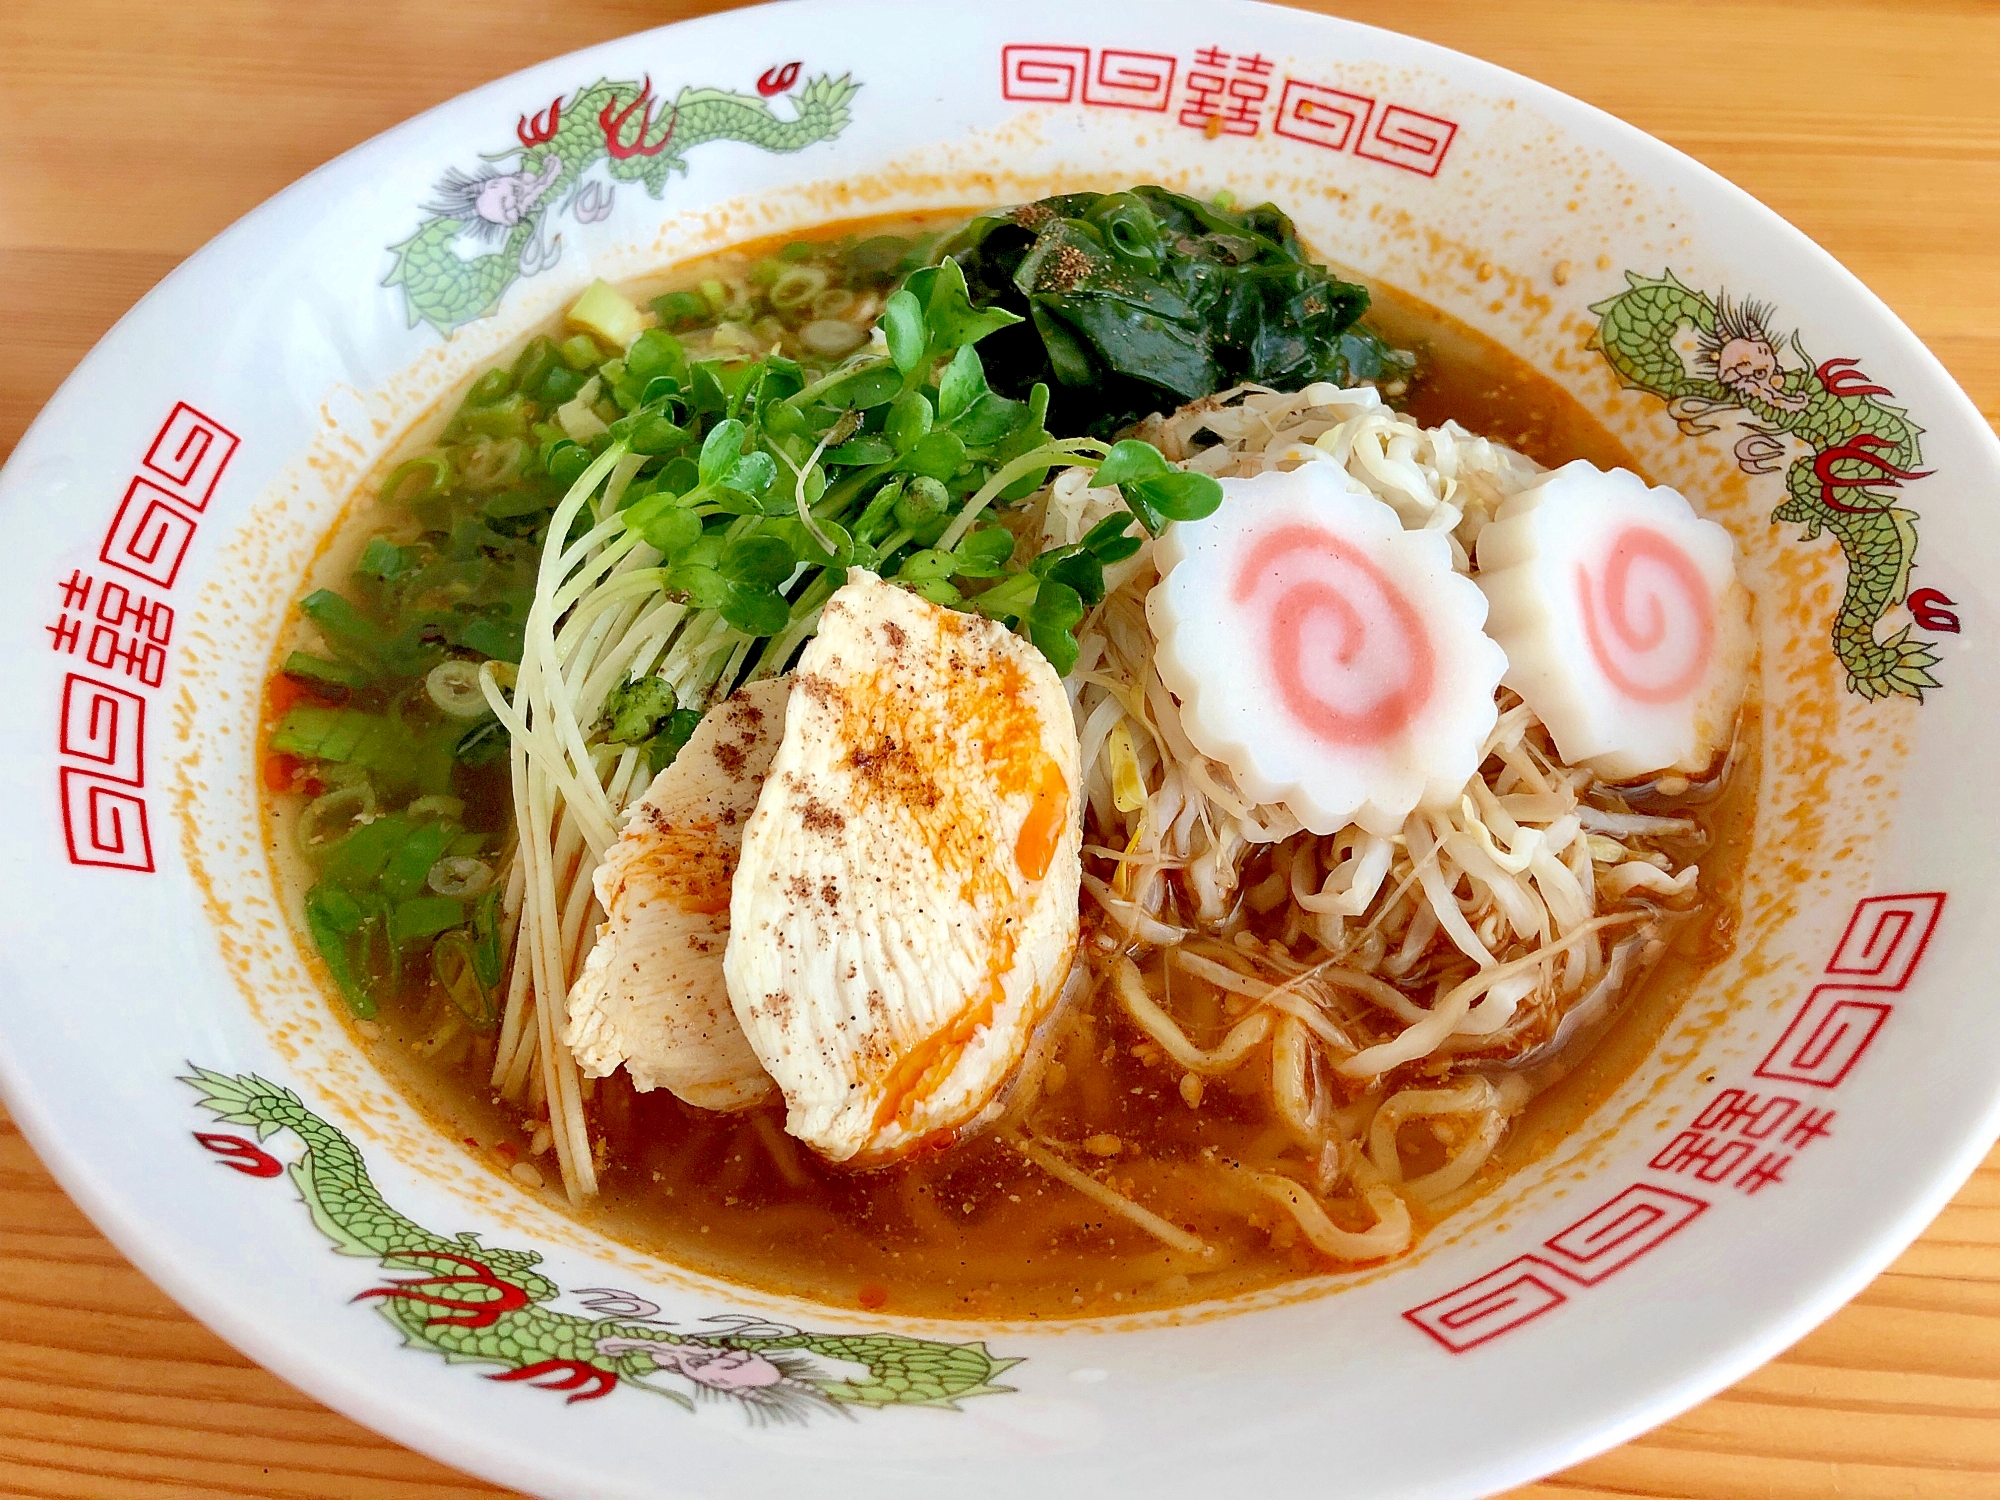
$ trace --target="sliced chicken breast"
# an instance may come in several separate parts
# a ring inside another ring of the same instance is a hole
[[[1082,790],[1076,732],[1060,678],[1036,649],[995,622],[934,605],[857,569],[828,603],[795,675],[781,746],[746,830],[733,893],[725,968],[731,1000],[751,1046],[787,1100],[787,1130],[831,1160],[864,1164],[890,1160],[988,1119],[1061,990],[1077,945]]]
[[[782,736],[791,682],[779,679],[749,685],[708,713],[673,763],[661,771],[629,814],[623,833],[594,873],[595,891],[607,918],[571,994],[565,1039],[586,1075],[604,1077],[623,1065],[640,1092],[664,1087],[694,1107],[723,1111],[747,1108],[768,1096],[773,1086],[740,1028],[729,1002],[723,968],[732,885],[743,834]]]

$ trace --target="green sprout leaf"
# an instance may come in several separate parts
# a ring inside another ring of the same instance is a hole
[[[790,608],[783,597],[773,592],[760,592],[739,588],[719,607],[723,618],[734,627],[749,636],[760,637],[778,635],[790,622]]]
[[[894,462],[897,452],[885,438],[872,436],[860,436],[831,449],[822,455],[824,463],[836,467],[864,467]]]
[[[884,423],[883,435],[897,456],[907,455],[931,432],[933,417],[932,406],[921,391],[909,391],[898,397],[891,405]]]
[[[778,538],[798,561],[817,567],[844,567],[856,561],[855,542],[846,528],[834,521],[817,520],[815,524],[833,548],[831,553],[816,540],[797,516],[793,514],[770,517],[761,523],[759,529],[762,533]]]
[[[950,495],[941,482],[928,476],[917,476],[908,481],[893,505],[893,520],[898,527],[909,532],[924,546],[928,546],[940,536],[949,523]]]
[[[721,478],[720,486],[753,496],[760,497],[770,490],[777,477],[777,464],[770,454],[761,451],[748,454],[735,461]]]
[[[690,371],[690,406],[693,411],[700,414],[721,414],[726,411],[729,399],[721,380],[722,365],[715,361],[704,361],[692,365]]]
[[[1057,579],[1046,578],[1041,581],[1034,603],[1023,620],[1031,640],[1050,662],[1060,677],[1067,675],[1078,659],[1079,648],[1072,632],[1086,612],[1082,599],[1073,587]]]
[[[956,570],[956,559],[951,552],[928,548],[913,552],[905,559],[896,576],[899,580],[915,584],[938,580],[948,579]]]
[[[1143,544],[1141,539],[1129,534],[1131,516],[1114,514],[1099,522],[1083,537],[1081,545],[1096,556],[1102,564],[1108,565],[1124,560],[1137,553]]]
[[[1221,504],[1223,493],[1219,482],[1211,476],[1192,472],[1178,471],[1152,478],[1144,479],[1121,486],[1121,493],[1136,511],[1133,501],[1140,498],[1149,509],[1170,521],[1195,521],[1212,514]]]
[[[1003,576],[1014,549],[1016,539],[1005,528],[996,525],[975,529],[961,540],[953,553],[956,576],[971,578],[995,578]]]
[[[651,497],[634,508],[634,518],[628,522],[648,544],[659,550],[666,561],[671,562],[702,536],[702,519],[691,509],[674,501],[671,497]],[[654,498],[669,502],[639,514]]]
[[[704,438],[697,463],[700,483],[705,486],[715,486],[723,483],[740,457],[746,433],[745,423],[733,418],[717,421]]]
[[[1119,486],[1163,476],[1173,472],[1171,466],[1154,445],[1138,440],[1126,439],[1115,443],[1093,476],[1093,485],[1105,487]]]
[[[924,317],[931,339],[930,353],[934,356],[975,342],[1023,321],[1020,315],[1000,307],[975,307],[971,300],[963,270],[955,260],[946,259],[937,266],[913,273],[905,285],[924,298]]]
[[[764,533],[733,538],[724,545],[717,569],[726,580],[741,588],[770,590],[789,580],[796,564],[792,549],[776,537]]]
[[[797,564],[792,548],[779,538],[767,533],[754,533],[721,541],[706,537],[689,548],[668,574],[668,586],[682,592],[700,608],[717,610],[728,624],[750,636],[777,635],[789,623],[790,605],[776,589],[794,573]]]
[[[663,415],[643,411],[614,425],[614,436],[622,436],[633,452],[651,456],[664,455],[678,450],[687,440],[688,432]],[[631,424],[622,434],[615,429],[627,422]]]
[[[697,608],[721,610],[731,597],[731,587],[717,569],[710,565],[682,560],[670,570],[667,577],[668,587],[685,595]]]
[[[931,432],[913,446],[903,460],[902,466],[913,474],[943,481],[952,478],[964,465],[966,458],[966,445],[958,434],[948,429],[940,429]]]
[[[887,301],[881,319],[881,325],[892,362],[906,377],[920,366],[924,359],[928,337],[925,325],[924,311],[916,296],[907,288],[895,292]]]
[[[945,422],[951,423],[970,410],[988,391],[983,365],[975,347],[968,343],[960,346],[947,366],[940,380],[938,394],[938,417]]]
[[[1041,583],[1040,575],[1025,570],[1007,575],[1002,582],[977,596],[973,603],[979,612],[995,619],[1019,620],[1032,608]]]
[[[1079,547],[1066,553],[1038,570],[1044,578],[1063,584],[1074,590],[1086,607],[1093,606],[1104,598],[1105,588],[1102,560],[1088,549]],[[1037,559],[1038,566],[1043,559]]]

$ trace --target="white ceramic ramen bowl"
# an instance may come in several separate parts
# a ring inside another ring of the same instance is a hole
[[[564,1497],[811,1492],[818,1496],[1200,1494],[1296,1481],[1368,1497],[1481,1494],[1573,1462],[1686,1408],[1791,1342],[1881,1268],[1946,1200],[1996,1134],[2000,1015],[1989,999],[1997,859],[1983,808],[2000,769],[1989,728],[2000,663],[1975,649],[1996,576],[1995,438],[1935,361],[1875,298],[1794,229],[1691,161],[1590,108],[1486,64],[1380,31],[1260,5],[1163,0],[955,7],[833,0],[717,15],[554,60],[440,107],[321,169],[215,240],[132,311],[57,394],[1,476],[0,633],[8,686],[0,765],[16,799],[0,872],[0,1085],[41,1156],[119,1246],[200,1318],[301,1388],[406,1443],[503,1483]],[[273,890],[253,790],[257,701],[275,634],[348,491],[429,403],[598,275],[617,281],[740,240],[841,218],[1139,182],[1275,199],[1324,255],[1429,300],[1531,361],[1735,536],[1758,600],[1764,773],[1738,940],[1634,1074],[1560,1147],[1460,1214],[1400,1263],[1221,1305],[1071,1326],[922,1324],[746,1294],[596,1236],[421,1119],[328,1010]],[[471,210],[507,232],[500,275],[481,285],[462,261],[490,250],[426,209],[447,169],[496,168],[589,85],[646,78],[660,99],[689,84],[733,93],[720,139],[690,129],[651,162],[658,191],[592,166],[587,194],[547,201],[523,178]],[[846,1400],[801,1424],[753,1422],[754,1358],[719,1358],[718,1338],[803,1353]],[[613,1385],[579,1360],[621,1324],[663,1325],[684,1342],[651,1391]],[[399,1290],[384,1249],[450,1249],[463,1273]],[[509,1320],[481,1322],[454,1293],[477,1281]],[[1707,366],[1696,346],[1726,297],[1734,314]]]

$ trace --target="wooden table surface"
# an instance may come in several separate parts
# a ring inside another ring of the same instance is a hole
[[[0,455],[5,456],[56,384],[125,309],[188,254],[256,204],[331,156],[456,93],[560,52],[724,6],[699,0],[321,0],[3,0],[0,26]],[[1711,165],[1801,226],[1889,301],[2000,425],[2000,2],[1975,0],[1318,0],[1317,8],[1407,31],[1486,57],[1600,105]],[[244,1495],[364,1500],[499,1492],[375,1436],[247,1362],[146,1282],[71,1204],[0,1112],[0,1496],[124,1497]],[[1996,1153],[1918,1243],[1847,1308],[1772,1364],[1674,1423],[1514,1497],[1698,1497],[1702,1500],[1929,1500],[2000,1496],[2000,1153]]]

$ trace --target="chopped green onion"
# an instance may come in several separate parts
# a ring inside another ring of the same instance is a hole
[[[477,1031],[490,1031],[499,1020],[493,991],[498,979],[487,981],[480,971],[477,944],[462,931],[452,930],[440,935],[431,950],[432,975],[459,1011]]]
[[[392,721],[358,710],[300,703],[288,711],[269,741],[273,749],[310,758],[351,763],[381,769],[406,750],[406,737]]]
[[[465,919],[464,903],[456,899],[440,896],[422,896],[401,901],[389,912],[388,933],[391,943],[399,947],[415,939],[429,937],[462,925]]]
[[[439,454],[428,454],[408,459],[392,470],[382,487],[380,498],[383,504],[407,506],[441,495],[448,486],[451,476],[451,464]]]
[[[603,361],[604,355],[596,340],[586,333],[578,333],[564,340],[559,347],[559,352],[565,364],[574,371],[585,372],[593,370]]]
[[[373,674],[357,665],[332,661],[309,653],[295,651],[288,654],[281,670],[285,675],[306,681],[317,686],[351,690],[363,687],[373,680]]]
[[[476,724],[457,740],[453,750],[454,757],[465,765],[479,766],[492,764],[506,755],[510,747],[510,736],[505,726],[496,718],[489,718]]]
[[[409,824],[397,815],[386,815],[362,824],[325,851],[321,871],[322,882],[358,894],[374,887],[389,860],[401,846],[409,830]]]
[[[561,357],[553,341],[545,336],[537,336],[528,343],[517,357],[512,372],[515,388],[534,395],[550,373],[560,365]]]
[[[491,438],[525,438],[528,434],[533,414],[527,397],[517,392],[489,404],[463,408],[453,419],[446,435],[475,436]]]
[[[457,832],[454,826],[440,822],[425,821],[406,828],[401,840],[390,853],[381,870],[379,885],[383,893],[392,900],[402,900],[413,897],[423,890],[432,867],[443,855],[444,851]]]
[[[594,335],[613,348],[623,350],[637,338],[644,326],[638,307],[600,278],[591,283],[571,306],[565,316],[567,325]]]
[[[523,654],[525,621],[501,620],[482,615],[466,623],[458,634],[459,645],[489,659],[515,664],[520,662]]]
[[[356,821],[374,818],[376,809],[376,797],[371,784],[364,778],[329,791],[309,802],[301,812],[294,831],[296,845],[308,858],[316,858],[323,854],[328,840],[337,836],[333,825],[337,819],[346,820],[350,827],[339,831],[343,836]]]
[[[425,680],[427,697],[438,709],[454,719],[467,720],[487,717],[492,713],[482,689],[478,664],[462,659],[453,659],[441,663],[430,671]]]
[[[428,874],[426,883],[434,893],[455,898],[477,897],[493,884],[494,872],[486,862],[472,857],[447,855],[434,864]]]
[[[308,928],[351,1013],[359,1019],[371,1019],[377,1015],[377,1004],[355,969],[350,938],[361,930],[368,917],[360,903],[347,891],[320,883],[311,888],[306,896],[305,911]]]
[[[671,329],[690,327],[707,321],[710,315],[708,302],[698,292],[677,291],[655,298],[650,305],[663,325]]]
[[[345,597],[330,590],[322,589],[309,594],[301,603],[300,609],[319,629],[329,645],[339,654],[359,661],[363,665],[394,670],[403,666],[410,654],[408,648],[393,638]]]
[[[588,370],[578,370],[566,364],[560,364],[551,368],[543,379],[537,391],[537,396],[542,405],[558,407],[573,399],[587,383],[590,377]]]
[[[470,407],[489,406],[512,394],[516,388],[515,378],[509,370],[496,367],[485,372],[477,379],[468,391],[464,404]]]

